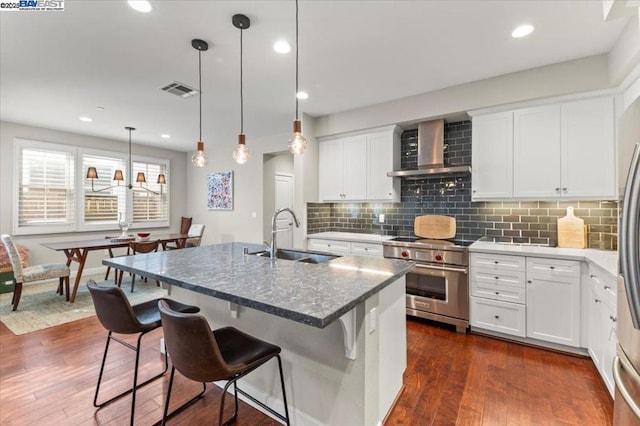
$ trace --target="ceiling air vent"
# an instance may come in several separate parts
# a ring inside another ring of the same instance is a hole
[[[185,84],[175,81],[174,82],[163,87],[160,89],[162,90],[175,95],[185,98],[193,96],[199,93],[197,89],[190,87]]]

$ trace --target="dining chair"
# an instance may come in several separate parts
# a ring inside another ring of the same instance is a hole
[[[156,240],[154,241],[133,241],[129,243],[128,254],[130,249],[130,255],[143,254],[148,253],[157,252],[159,247],[160,241]],[[131,292],[135,291],[134,290],[135,280],[135,274],[131,274]],[[118,280],[118,288],[121,284],[124,271],[120,270]],[[156,280],[157,285],[160,285],[158,281]]]
[[[176,370],[189,379],[203,383],[203,394],[206,389],[206,383],[221,380],[227,381],[222,391],[218,418],[220,426],[235,422],[238,412],[238,392],[266,410],[288,425],[290,425],[280,351],[280,347],[258,339],[232,327],[227,327],[211,330],[206,319],[202,315],[177,312],[165,301],[158,301],[158,308],[161,318],[167,351],[172,361],[172,367],[161,425],[166,423],[167,419],[190,404],[202,395],[198,395],[168,415],[172,387]],[[272,358],[277,358],[285,414],[278,413],[237,386],[237,381],[257,369]],[[223,422],[225,396],[231,384],[233,384],[235,408],[232,417]]]
[[[0,237],[6,249],[14,274],[14,290],[12,300],[13,307],[12,310],[16,311],[20,300],[24,282],[25,283],[56,278],[59,279],[57,294],[61,295],[66,293],[66,301],[69,301],[69,281],[70,269],[65,263],[50,263],[24,267],[20,254],[12,238],[6,234],[2,234]],[[63,289],[63,282],[64,284],[64,292]]]
[[[110,266],[107,266],[107,268],[104,281],[108,280],[111,268]],[[113,249],[108,247],[107,251],[110,259],[114,257]],[[118,274],[116,270],[114,268],[114,283],[117,284],[118,282]],[[118,238],[116,237],[110,236],[106,236],[105,239],[109,239]],[[127,249],[126,255],[130,255],[130,249],[128,246]]]
[[[189,229],[188,234],[191,238],[187,239],[185,246],[186,248],[191,247],[200,247],[202,238],[204,232],[205,226],[204,224],[192,224]]]
[[[192,217],[181,217],[180,234],[188,234],[190,228],[192,224]],[[168,243],[163,244],[163,250],[172,250],[184,248],[185,244],[185,240],[178,240],[174,246]]]
[[[161,300],[174,311],[181,312],[197,313],[200,309],[196,306],[187,305],[169,299],[159,298],[132,306],[123,291],[118,287],[102,287],[92,280],[88,280],[87,286],[93,301],[97,317],[104,328],[108,330],[108,334],[95,392],[93,404],[95,408],[100,408],[118,399],[131,393],[132,397],[130,419],[130,425],[134,424],[136,390],[141,387],[164,375],[168,368],[168,358],[165,350],[163,371],[138,385],[138,376],[141,338],[148,333],[162,326],[158,305]],[[132,387],[125,391],[103,402],[98,403],[98,397],[109,347],[111,339],[136,352]],[[113,333],[127,335],[138,334],[136,347],[114,336]]]

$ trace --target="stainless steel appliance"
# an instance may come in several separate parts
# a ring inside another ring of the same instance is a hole
[[[614,410],[614,425],[640,425],[640,143],[635,148],[626,181],[620,221],[619,246],[620,250],[619,254],[620,274],[618,278],[618,321],[617,332],[618,340],[617,355],[614,361],[613,370],[616,386]]]
[[[406,311],[407,315],[438,321],[455,325],[458,332],[465,332],[469,325],[468,245],[473,241],[440,240],[424,239],[413,237],[399,237],[383,242],[383,255],[387,258],[407,259],[417,263],[406,276]]]

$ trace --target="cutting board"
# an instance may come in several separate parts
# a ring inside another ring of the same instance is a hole
[[[587,244],[587,229],[584,224],[584,220],[574,215],[573,207],[568,207],[566,216],[558,219],[558,223],[557,227],[558,231],[558,247],[569,248],[586,248]]]
[[[421,216],[416,216],[414,223],[414,232],[416,236],[429,239],[449,239],[454,237],[456,233],[456,220],[452,217],[437,215],[425,215]]]

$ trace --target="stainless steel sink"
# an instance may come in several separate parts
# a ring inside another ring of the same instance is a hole
[[[281,259],[314,264],[323,263],[341,256],[323,253],[288,249],[278,249],[276,253],[276,258]],[[267,251],[254,252],[249,254],[265,257],[270,257],[270,253]]]

